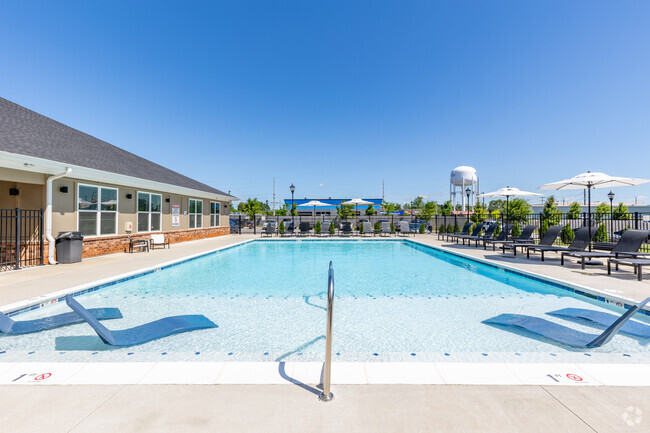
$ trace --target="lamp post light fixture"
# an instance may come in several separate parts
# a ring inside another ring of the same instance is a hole
[[[469,222],[469,199],[471,192],[471,188],[469,187],[467,187],[465,191],[467,198],[465,211],[467,212],[467,222]]]
[[[613,228],[613,200],[615,196],[615,195],[610,189],[610,191],[607,195],[610,201],[610,241],[614,231]]]
[[[294,225],[294,216],[293,212],[294,206],[294,197],[295,187],[292,182],[290,189],[292,195],[292,199],[291,203],[292,203],[291,207],[292,225],[293,227]]]

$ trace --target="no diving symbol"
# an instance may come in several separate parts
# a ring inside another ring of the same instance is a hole
[[[577,382],[581,382],[583,379],[579,376],[578,375],[569,373],[569,374],[566,375],[569,379]]]
[[[39,375],[38,375],[33,379],[36,381],[40,381],[48,378],[52,376],[52,374],[50,373],[44,373]]]

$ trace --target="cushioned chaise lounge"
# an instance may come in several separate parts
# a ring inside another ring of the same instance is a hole
[[[554,246],[543,246],[535,245],[527,247],[527,258],[530,258],[530,252],[538,251],[541,255],[541,261],[544,261],[544,252],[571,252],[582,251],[586,249],[591,241],[596,231],[593,227],[591,233],[591,238],[589,235],[589,230],[585,227],[576,230],[574,239],[568,247]]]
[[[363,231],[363,235],[366,236],[374,236],[374,234],[375,234],[371,223],[366,221],[362,223]]]
[[[585,260],[593,258],[617,258],[622,257],[635,258],[639,255],[644,255],[644,253],[637,252],[648,237],[648,230],[639,230],[629,229],[624,232],[619,240],[610,253],[604,252],[585,251],[575,252],[563,252],[561,255],[561,264],[564,265],[564,260],[565,256],[580,258],[581,262],[581,268],[585,270]]]
[[[380,231],[381,236],[386,235],[390,236],[390,235],[396,233],[391,229],[391,225],[390,222],[382,222],[381,225],[381,233]]]
[[[619,317],[602,333],[598,335],[581,332],[547,320],[536,317],[516,314],[503,314],[487,320],[483,321],[485,324],[516,328],[538,335],[550,340],[574,347],[583,348],[595,348],[603,345],[610,341],[619,330],[628,322],[631,317],[650,301],[650,298],[648,298],[626,311],[623,315]]]
[[[193,315],[171,316],[128,329],[111,331],[102,324],[70,295],[66,295],[66,303],[93,328],[104,343],[114,346],[132,346],[142,344],[154,340],[175,334],[197,330],[219,327],[203,315]]]
[[[64,313],[44,318],[22,321],[15,321],[6,315],[0,312],[0,332],[7,334],[21,334],[32,333],[85,322],[80,315],[73,311],[73,312]],[[123,318],[120,310],[116,308],[93,308],[87,310],[88,314],[98,320],[115,319]]]
[[[399,235],[402,236],[408,236],[411,232],[409,223],[405,221],[400,221],[399,224],[400,229],[399,231]]]

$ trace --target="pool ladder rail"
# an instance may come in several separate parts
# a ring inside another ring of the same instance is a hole
[[[328,275],[328,301],[326,315],[326,334],[325,357],[323,377],[323,390],[319,396],[319,400],[326,402],[331,401],[334,397],[333,393],[330,391],[331,377],[331,363],[332,341],[332,321],[333,313],[334,291],[334,272],[332,263],[330,260]]]

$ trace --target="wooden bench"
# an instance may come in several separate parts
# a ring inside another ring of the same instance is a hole
[[[129,236],[128,238],[129,240],[129,252],[132,253],[134,252],[134,249],[140,249],[140,251],[145,251],[149,252],[149,241],[145,239],[139,240],[135,240]]]

